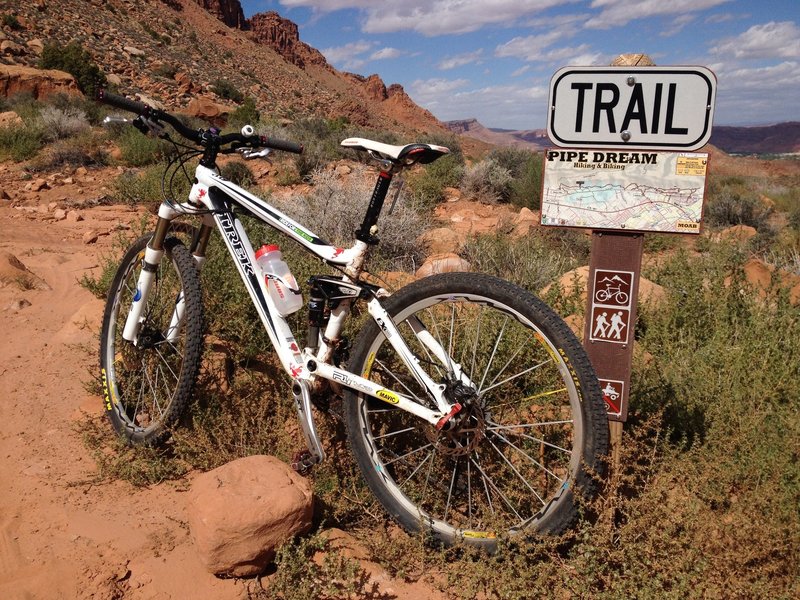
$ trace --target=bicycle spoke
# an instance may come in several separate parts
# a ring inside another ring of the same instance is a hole
[[[510,446],[538,467],[559,481],[562,485],[565,481],[559,477],[546,467],[537,461],[524,451],[500,434],[496,432],[490,432],[495,436]],[[491,445],[496,448],[496,446],[490,441]]]
[[[474,377],[475,366],[477,353],[478,343],[480,336],[481,326],[484,308],[481,304],[479,311],[477,322],[477,325],[473,347],[472,363],[471,364],[469,377],[471,381]]]
[[[548,442],[542,439],[534,437],[524,433],[518,433],[514,435],[548,446],[568,454],[572,454],[571,450],[564,448]],[[498,429],[509,430],[522,427],[523,426],[502,426],[498,425],[493,427],[487,427],[486,431],[496,432]]]
[[[486,378],[493,363],[499,345],[505,331],[505,329],[510,318],[506,315],[501,329],[495,341],[493,348],[482,377],[478,387],[479,391],[482,388]]]
[[[426,445],[411,451],[399,456],[397,456],[388,461],[383,461],[384,466],[387,466],[397,461],[405,458],[432,446],[434,444],[428,443]],[[378,452],[380,453],[382,450],[379,449]]]
[[[453,488],[455,483],[458,466],[458,462],[454,460],[454,465],[450,485],[448,491],[447,501],[446,502],[444,515],[442,517],[446,522],[452,496]]]
[[[379,435],[377,436],[373,436],[373,439],[382,439],[394,436],[403,433],[410,431],[414,431],[415,427],[409,427],[404,429],[396,431],[386,434]]]
[[[497,453],[508,466],[518,477],[523,483],[536,497],[545,507],[546,503],[536,491],[512,463],[508,459],[496,445],[490,440],[488,440],[490,445]]]
[[[433,450],[426,455],[426,456],[413,471],[410,475],[409,474],[403,482],[398,484],[401,489],[407,482],[411,480],[422,467],[431,457],[436,452]]]
[[[478,391],[481,396],[490,390],[516,379],[521,376],[538,369],[552,360],[546,360],[520,372],[502,381],[489,386],[489,387]]]
[[[485,481],[500,497],[520,521],[520,522],[524,520],[513,505],[493,481],[484,471],[474,459],[470,458],[470,459],[481,474]]]
[[[426,403],[418,397],[401,379],[382,362],[376,358],[375,361],[383,370],[386,374],[393,378],[396,382],[406,390],[409,394],[412,397],[419,403],[424,405]]]

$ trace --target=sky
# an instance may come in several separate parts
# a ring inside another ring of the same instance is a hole
[[[606,66],[621,53],[646,53],[659,65],[699,65],[708,67],[718,76],[714,125],[760,125],[800,119],[800,0],[280,0],[241,0],[246,17],[271,9],[298,24],[300,39],[320,51],[335,68],[363,75],[378,74],[386,84],[400,83],[413,100],[443,121],[476,118],[486,127],[513,129],[543,129],[546,124],[548,90],[553,73],[565,66]]]

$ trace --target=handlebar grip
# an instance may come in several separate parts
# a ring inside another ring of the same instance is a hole
[[[302,144],[280,139],[261,136],[261,142],[263,146],[274,149],[298,154],[302,154],[304,149]]]
[[[139,115],[146,113],[151,107],[143,103],[110,93],[104,89],[100,89],[97,93],[97,100],[123,110],[135,113]]]

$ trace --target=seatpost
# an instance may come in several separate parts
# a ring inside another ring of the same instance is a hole
[[[379,240],[374,234],[373,228],[376,224],[381,212],[386,197],[393,177],[394,170],[391,164],[387,164],[380,172],[364,219],[360,227],[355,233],[356,239],[370,245],[376,245]]]

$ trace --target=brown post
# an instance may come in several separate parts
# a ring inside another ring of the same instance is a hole
[[[587,303],[584,333],[584,345],[598,376],[608,411],[612,468],[615,472],[619,466],[623,424],[627,418],[634,340],[634,330],[637,314],[637,298],[643,250],[643,233],[592,231],[590,266],[587,288]],[[647,54],[622,54],[612,61],[611,66],[655,66]]]

